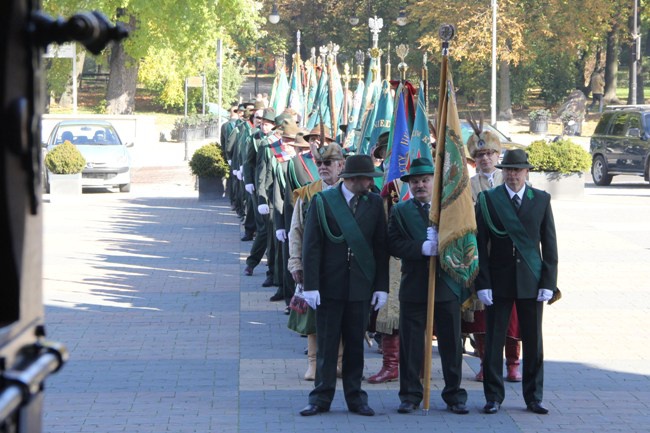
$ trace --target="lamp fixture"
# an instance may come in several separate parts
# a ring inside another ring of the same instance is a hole
[[[405,9],[404,6],[400,6],[399,14],[396,20],[397,25],[402,27],[406,25],[408,22]]]
[[[274,0],[271,13],[268,17],[268,21],[272,24],[277,24],[280,20],[280,18],[276,4]]]

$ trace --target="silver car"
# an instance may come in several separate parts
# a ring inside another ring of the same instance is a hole
[[[82,188],[104,188],[119,187],[121,192],[129,192],[131,185],[130,169],[131,165],[131,160],[127,147],[132,147],[134,143],[123,144],[112,124],[107,121],[86,119],[62,121],[56,124],[44,146],[45,151],[43,157],[46,153],[65,141],[69,141],[77,147],[86,160],[86,166],[82,173]],[[49,193],[49,183],[47,170],[44,170],[44,181],[45,191]]]

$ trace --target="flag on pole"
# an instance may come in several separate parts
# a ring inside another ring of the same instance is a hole
[[[304,104],[304,91],[302,81],[301,61],[298,55],[294,55],[294,59],[291,76],[290,77],[290,86],[288,102],[288,106],[300,115],[300,123],[301,127],[306,121],[303,116]]]
[[[430,140],[430,133],[427,114],[424,88],[424,84],[421,82],[417,100],[415,118],[409,148],[409,160],[412,161],[418,158],[425,158],[433,162]]]
[[[321,122],[331,129],[331,119],[329,107],[329,79],[325,67],[321,73],[316,92],[314,102],[307,124],[307,129],[311,130],[312,129]]]
[[[404,94],[400,91],[398,97],[397,107],[395,111],[394,122],[394,127],[392,132],[392,136],[389,140],[389,147],[387,150],[386,158],[390,158],[388,172],[386,178],[386,183],[393,181],[408,173],[408,165],[409,144],[410,140],[405,108],[404,101]]]
[[[363,154],[370,154],[370,150],[377,142],[379,136],[383,133],[391,130],[393,119],[395,115],[394,110],[394,98],[391,92],[391,83],[384,79],[378,101],[376,105],[376,110],[372,128],[370,131],[370,136],[368,141],[364,141],[360,151]]]
[[[276,77],[277,83],[277,87],[274,82],[274,88],[275,92],[272,93],[272,100],[270,104],[274,109],[276,113],[280,114],[287,108],[287,104],[289,93],[289,85],[284,67],[282,67],[279,74],[278,73]]]
[[[441,91],[442,100],[440,104],[438,140],[436,151],[433,198],[431,208],[430,219],[438,228],[438,262],[450,279],[446,279],[446,283],[455,283],[453,289],[460,290],[461,302],[465,301],[469,295],[468,290],[478,271],[478,253],[476,235],[476,223],[469,178],[461,135],[461,131],[451,71],[447,61],[446,80],[442,83],[446,88]]]
[[[352,131],[356,128],[358,124],[361,111],[361,104],[364,90],[365,86],[363,81],[359,81],[356,89],[354,93],[351,110],[348,120],[348,131]]]

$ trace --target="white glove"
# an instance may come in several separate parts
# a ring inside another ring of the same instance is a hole
[[[423,242],[421,249],[422,255],[429,256],[437,256],[438,254],[437,245],[437,241],[434,241],[428,240]]]
[[[281,242],[285,242],[287,238],[287,234],[285,229],[280,229],[276,230],[276,238]]]
[[[312,309],[316,310],[318,305],[320,305],[320,296],[319,291],[315,290],[311,291],[303,291],[302,293],[304,298]]]
[[[434,227],[428,227],[427,230],[427,240],[431,241],[435,241],[437,245],[438,239],[438,232],[436,228]]]
[[[227,160],[228,165],[231,166],[232,164],[232,160]]]
[[[371,305],[374,305],[374,310],[377,311],[381,309],[386,303],[388,298],[388,293],[383,291],[375,291],[372,296],[371,303]]]
[[[270,212],[269,206],[266,204],[260,204],[262,205],[258,205],[258,213],[262,215],[268,215]]]
[[[486,306],[491,306],[493,303],[492,289],[483,289],[477,291],[477,296],[480,301]]]
[[[252,195],[254,193],[255,189],[254,184],[245,184],[245,189],[248,193]]]
[[[232,170],[233,175],[236,177],[238,177],[238,170]]]
[[[548,301],[552,298],[553,294],[552,290],[544,289],[543,288],[538,290],[538,294],[537,301],[540,302],[544,302]]]
[[[242,180],[243,178],[243,174],[241,170],[241,169],[236,172],[236,176],[238,180]]]

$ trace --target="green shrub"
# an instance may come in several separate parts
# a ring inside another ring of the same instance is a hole
[[[229,167],[224,158],[221,149],[217,143],[210,143],[196,150],[190,159],[189,164],[192,174],[193,174],[199,177],[226,177],[229,171]]]
[[[74,174],[81,173],[86,165],[86,160],[76,146],[69,141],[66,140],[65,142],[56,146],[52,150],[47,153],[44,161],[46,167],[51,173],[58,174]]]
[[[547,109],[537,109],[530,112],[529,112],[528,116],[531,121],[536,121],[547,120],[550,118],[551,114],[549,110]]]
[[[561,139],[550,144],[543,140],[539,140],[532,142],[526,150],[529,156],[529,162],[533,166],[532,171],[540,171],[566,173],[585,172],[589,170],[591,166],[591,155],[579,145],[568,139]]]

